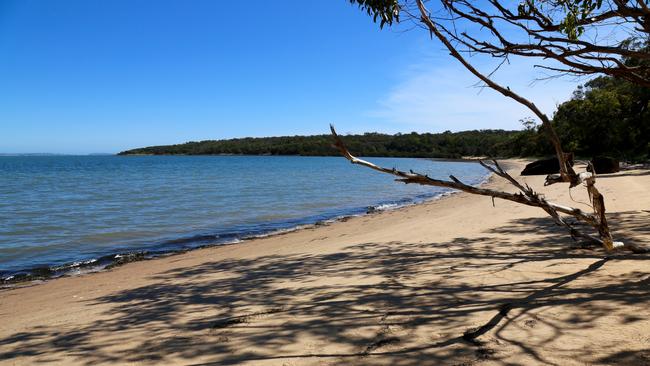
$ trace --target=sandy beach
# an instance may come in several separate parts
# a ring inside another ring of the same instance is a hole
[[[650,365],[650,255],[606,254],[601,248],[580,248],[542,210],[498,200],[459,193],[437,201],[226,246],[198,250],[154,260],[132,263],[105,272],[57,279],[40,284],[0,291],[0,365],[56,364],[61,365],[129,364],[134,365],[475,365]],[[605,197],[615,240],[650,246],[650,172],[634,170],[601,177],[596,183]],[[567,185],[542,186],[543,177],[519,177],[552,200],[587,209],[585,189],[573,189],[570,197]],[[493,178],[486,186],[513,191],[503,180]],[[511,171],[517,176],[524,162],[510,161]],[[462,338],[470,330],[481,334],[474,342]]]

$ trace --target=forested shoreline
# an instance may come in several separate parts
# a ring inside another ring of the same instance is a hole
[[[648,161],[650,154],[650,116],[648,109],[650,90],[627,82],[609,77],[598,77],[577,88],[571,99],[558,107],[552,122],[565,146],[579,157],[608,156],[627,161]],[[467,156],[482,156],[498,158],[552,156],[553,150],[540,127],[534,120],[523,118],[523,130],[513,131],[493,129],[435,133],[400,133],[393,135],[378,133],[370,133],[342,136],[344,141],[351,151],[360,156],[414,157],[433,158],[459,158]],[[123,151],[118,155],[276,155],[335,156],[340,154],[332,145],[332,138],[328,133],[323,135],[244,138],[221,140],[209,140],[172,145],[154,146]]]
[[[523,131],[481,130],[482,131],[447,132],[434,134],[430,133],[387,134],[371,133],[344,136],[343,138],[355,153],[366,156],[417,157],[440,158],[459,158],[463,156],[504,156],[512,153],[507,141],[511,141],[521,135]],[[290,155],[313,156],[339,156],[338,150],[332,147],[332,137],[328,134],[309,136],[292,136],[230,139],[226,140],[210,140],[173,145],[148,147],[121,152],[120,155],[142,154],[147,155]]]

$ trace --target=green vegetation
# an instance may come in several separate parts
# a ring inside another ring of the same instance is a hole
[[[566,102],[559,106],[554,118],[555,128],[568,152],[573,151],[580,156],[588,156],[607,155],[630,161],[647,160],[650,156],[650,113],[648,109],[650,98],[650,89],[638,86],[626,81],[609,77],[599,77],[589,82],[575,91],[572,100]]]
[[[554,116],[552,123],[560,138],[562,144],[566,150],[572,152],[579,157],[609,156],[626,161],[647,161],[650,157],[650,114],[648,110],[650,99],[650,89],[636,85],[627,81],[610,77],[598,77],[577,88],[573,95],[572,99],[560,105]],[[533,156],[550,154],[551,150],[540,127],[528,120],[524,123],[527,132],[518,142],[521,146],[521,156]]]
[[[424,157],[439,158],[458,158],[462,156],[511,156],[520,154],[517,141],[522,140],[522,135],[531,133],[524,131],[482,130],[481,131],[447,132],[434,134],[430,133],[415,133],[390,135],[377,133],[368,133],[361,135],[349,135],[343,137],[348,147],[356,154],[363,156]],[[210,141],[190,142],[183,144],[164,146],[156,146],[131,150],[120,153],[120,155],[139,154],[161,155],[168,154],[202,155],[223,154],[336,156],[340,153],[332,146],[333,138],[329,135],[317,135],[315,136],[300,136],[249,138]]]
[[[650,89],[622,80],[609,77],[597,77],[575,91],[572,99],[559,106],[553,120],[553,124],[564,146],[579,157],[609,156],[628,161],[644,161],[650,159],[650,114],[648,107],[650,100]],[[554,155],[543,130],[531,119],[522,119],[524,129],[520,131],[487,130],[435,133],[412,133],[391,135],[376,133],[343,136],[344,141],[352,152],[361,156],[424,157],[433,158],[459,158],[463,156],[514,157],[528,157]],[[143,154],[154,155],[179,154],[190,155],[234,154],[251,155],[292,155],[331,156],[338,155],[338,151],[331,146],[332,140],[330,135],[298,136],[232,139],[228,140],[211,140],[164,146],[157,146],[128,150],[119,155]]]

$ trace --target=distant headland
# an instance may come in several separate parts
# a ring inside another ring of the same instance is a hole
[[[364,156],[445,158],[460,158],[464,156],[495,156],[504,157],[519,156],[531,149],[523,142],[531,140],[524,137],[532,131],[486,130],[473,130],[471,131],[432,133],[419,133],[395,134],[369,133],[343,136],[346,143],[356,154]],[[328,135],[313,135],[311,136],[284,136],[280,137],[242,138],[219,140],[194,141],[181,144],[145,147],[121,152],[117,155],[289,155],[312,156],[336,156],[340,154],[332,145],[332,137]]]

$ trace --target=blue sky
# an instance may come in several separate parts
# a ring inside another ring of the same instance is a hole
[[[525,109],[493,92],[472,87],[476,81],[421,30],[380,30],[369,17],[345,0],[309,1],[269,1],[63,0],[0,0],[0,153],[46,152],[73,153],[115,152],[134,147],[199,140],[251,136],[268,136],[327,133],[329,123],[334,123],[341,132],[436,132],[483,128],[520,129],[518,119],[531,115]],[[529,85],[536,76],[530,61],[516,62],[496,78],[530,97],[550,115],[556,104],[567,99],[577,83],[567,79]],[[480,67],[489,68],[489,60],[476,60]]]

